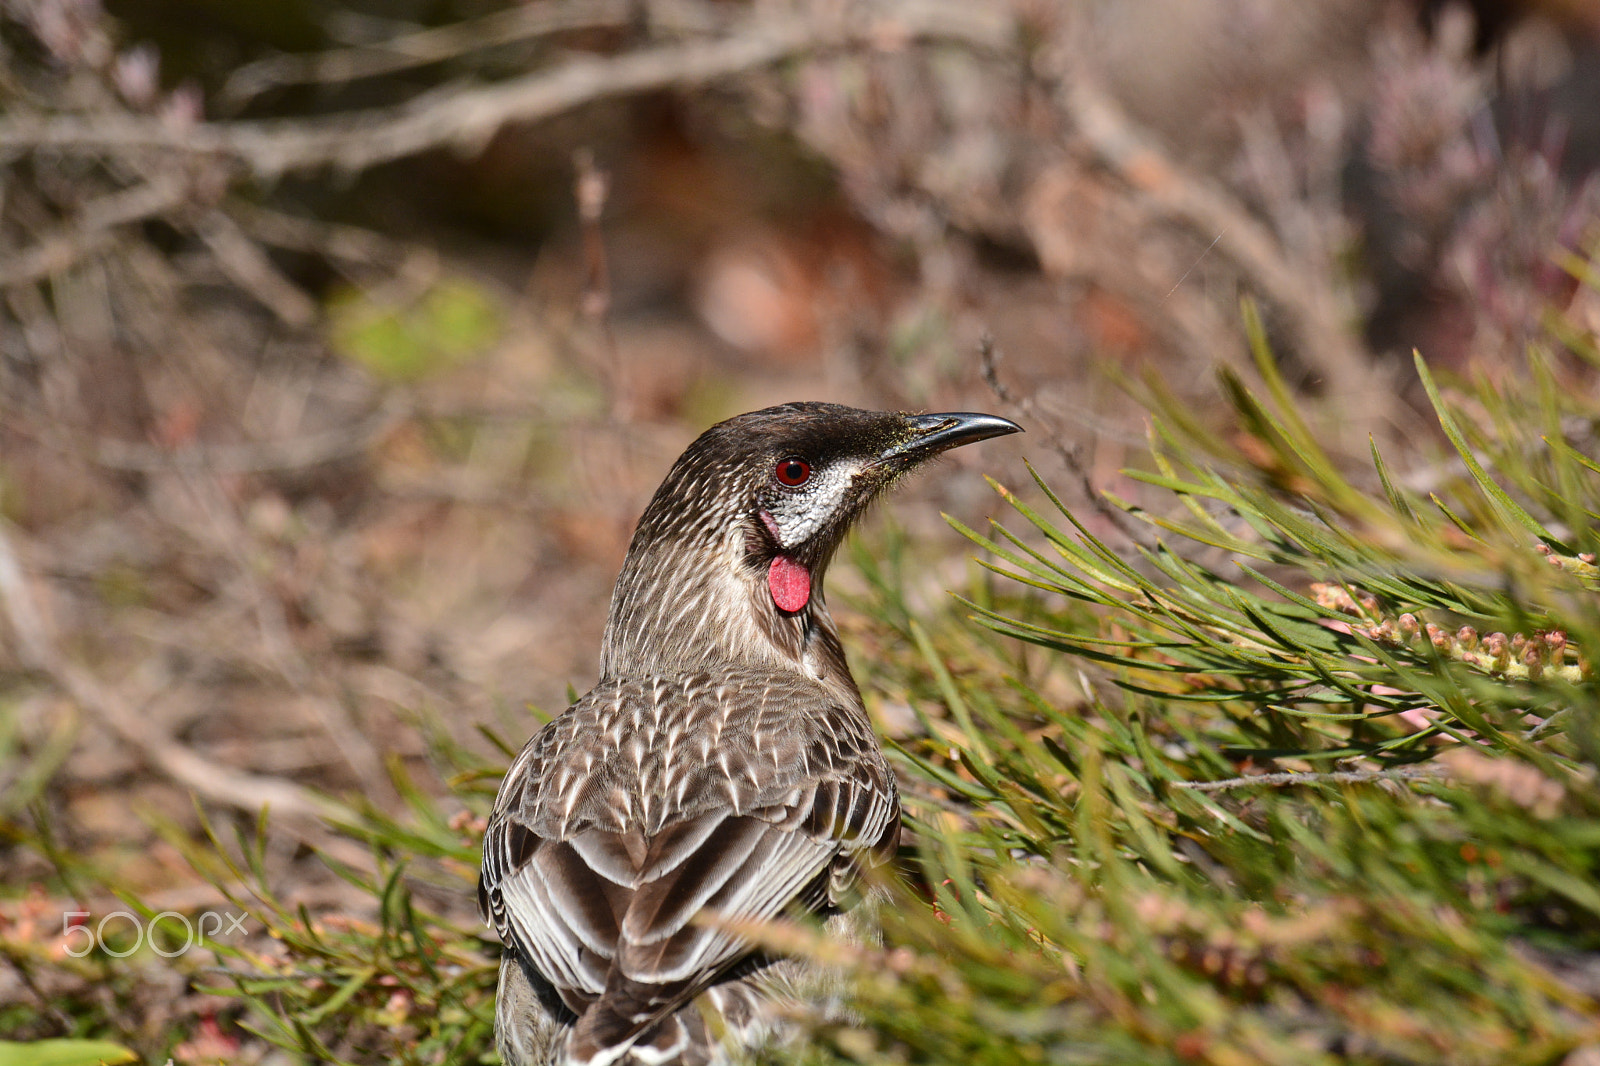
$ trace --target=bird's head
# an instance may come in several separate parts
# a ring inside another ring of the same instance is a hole
[[[677,460],[640,520],[613,598],[601,668],[681,665],[729,653],[761,654],[767,651],[751,626],[783,655],[802,650],[818,619],[832,632],[820,599],[822,575],[843,537],[874,499],[903,475],[953,447],[1021,430],[1014,422],[991,415],[968,413],[912,414],[867,411],[826,403],[791,403],[734,417],[707,429]]]

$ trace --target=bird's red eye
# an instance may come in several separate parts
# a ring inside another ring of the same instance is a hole
[[[809,480],[812,472],[810,465],[800,458],[786,458],[778,462],[775,471],[775,478],[780,484],[790,487],[797,487]]]

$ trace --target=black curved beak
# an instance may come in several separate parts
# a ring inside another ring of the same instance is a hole
[[[1021,427],[1008,419],[983,413],[952,412],[904,416],[912,431],[912,436],[896,444],[882,453],[879,460],[928,458],[951,449],[986,439],[1023,431]]]

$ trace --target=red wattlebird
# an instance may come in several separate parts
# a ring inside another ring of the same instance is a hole
[[[774,1001],[807,996],[807,965],[759,950],[730,927],[803,909],[843,925],[859,872],[892,856],[900,829],[896,784],[872,729],[822,593],[823,575],[842,538],[871,502],[902,476],[949,448],[1020,430],[1008,419],[969,413],[910,415],[796,402],[731,418],[704,432],[675,463],[641,518],[613,593],[596,686],[529,741],[504,777],[485,839],[479,905],[505,945],[496,1015],[496,1040],[507,1066],[703,1064],[723,1060],[733,1046],[756,1046],[775,1035]]]

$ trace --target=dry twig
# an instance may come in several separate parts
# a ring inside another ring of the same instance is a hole
[[[610,176],[596,165],[592,151],[582,148],[573,156],[576,174],[575,193],[583,239],[584,283],[581,305],[582,312],[598,338],[604,363],[604,376],[609,385],[611,415],[620,421],[627,421],[633,416],[632,389],[608,314],[611,302],[611,279],[602,223],[602,217],[610,189]]]
[[[999,353],[991,334],[985,333],[979,344],[980,371],[985,383],[1000,401],[1031,421],[1047,423],[1046,439],[1068,470],[1079,482],[1083,496],[1102,517],[1132,542],[1153,547],[1153,542],[1148,532],[1129,521],[1127,514],[1109,502],[1096,486],[1080,458],[1078,449],[1065,443],[1058,427],[1049,424],[1051,420],[1041,415],[1030,398],[1017,396],[998,378]]]
[[[306,54],[298,53],[276,56],[247,64],[232,73],[220,93],[225,106],[237,107],[272,89],[301,85],[343,83],[411,69],[485,49],[572,30],[609,27],[627,24],[634,5],[626,0],[550,0],[539,4],[521,4],[475,19],[398,36],[374,45]]]
[[[180,208],[191,197],[191,182],[186,176],[168,173],[135,186],[106,195],[85,205],[74,222],[43,238],[31,246],[8,257],[8,261],[0,270],[0,287],[11,286],[56,275],[83,259],[107,247],[113,239],[115,227],[162,215]]]
[[[1171,787],[1202,792],[1212,792],[1259,786],[1289,786],[1323,784],[1356,784],[1387,780],[1415,780],[1439,777],[1442,773],[1437,767],[1424,765],[1370,770],[1322,772],[1281,772],[1210,781],[1187,781],[1173,782]]]
[[[290,250],[317,254],[332,259],[365,266],[378,266],[388,270],[400,263],[399,273],[406,273],[418,259],[425,262],[424,272],[431,278],[438,274],[437,250],[419,243],[412,243],[362,227],[295,215],[252,204],[233,202],[228,205],[229,213],[252,238],[260,243]]]
[[[99,445],[94,458],[101,465],[112,469],[151,472],[180,468],[203,469],[218,473],[265,473],[308,468],[360,454],[411,414],[409,401],[395,393],[381,408],[352,425],[284,440],[238,444],[194,444],[171,450],[133,441],[103,440]]]
[[[315,320],[318,310],[316,303],[281,273],[259,246],[222,210],[214,210],[207,213],[198,226],[198,233],[211,252],[221,270],[242,290],[250,294],[290,327],[303,327]]]
[[[150,766],[208,800],[256,814],[265,806],[290,823],[316,823],[322,819],[347,817],[349,812],[340,804],[286,780],[234,770],[202,756],[159,730],[151,718],[141,715],[116,686],[104,684],[86,668],[68,658],[55,644],[44,616],[31,595],[7,529],[0,525],[0,605],[9,623],[23,664],[46,675],[67,695],[143,757]]]
[[[1159,214],[1207,239],[1249,279],[1250,284],[1282,314],[1294,338],[1296,351],[1343,403],[1350,419],[1366,427],[1384,421],[1392,405],[1390,391],[1368,366],[1365,355],[1353,336],[1335,293],[1308,280],[1333,275],[1325,264],[1296,264],[1284,255],[1275,236],[1221,187],[1178,166],[1122,112],[1120,107],[1083,75],[1067,79],[1059,96],[1092,159],[1121,177],[1132,188],[1143,194]]]
[[[12,115],[0,120],[0,148],[10,152],[43,149],[86,155],[148,150],[218,156],[234,159],[262,180],[273,180],[289,172],[324,167],[352,172],[445,145],[476,152],[506,123],[539,121],[590,103],[665,88],[691,88],[822,50],[879,45],[894,47],[915,39],[945,39],[985,48],[1005,48],[1014,32],[1008,14],[949,0],[903,0],[891,5],[852,8],[845,17],[756,17],[719,39],[646,48],[609,58],[584,57],[490,86],[449,86],[394,107],[309,119],[182,124],[151,117],[124,115]]]

